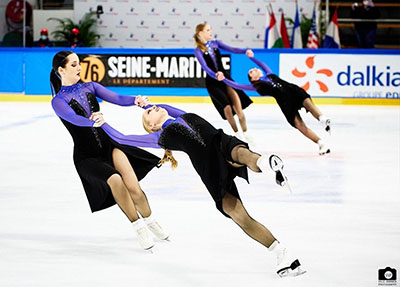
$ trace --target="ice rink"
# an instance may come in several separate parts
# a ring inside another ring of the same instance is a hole
[[[185,154],[174,152],[180,166],[173,172],[168,164],[151,172],[140,183],[147,195],[156,218],[171,234],[171,242],[157,242],[153,255],[141,250],[129,221],[117,206],[92,214],[72,160],[72,141],[70,135],[52,110],[50,103],[21,103],[1,102],[0,107],[0,173],[0,286],[78,287],[82,286],[191,287],[225,287],[292,286],[303,287],[326,286],[378,286],[378,270],[390,266],[400,272],[400,106],[351,106],[319,105],[320,110],[332,118],[332,135],[328,137],[320,124],[309,114],[301,113],[306,124],[329,142],[332,153],[326,156],[319,156],[317,146],[289,125],[276,104],[254,104],[245,110],[249,130],[256,142],[253,150],[263,153],[274,152],[283,158],[293,194],[286,194],[273,182],[263,175],[250,172],[250,185],[240,178],[236,180],[244,204],[251,216],[269,228],[276,237],[296,253],[308,273],[295,278],[279,278],[275,273],[275,257],[263,246],[247,237],[234,223],[220,214]],[[101,108],[108,123],[125,134],[143,134],[140,109],[136,107],[122,107],[102,103]],[[197,113],[232,135],[228,122],[222,121],[212,104],[171,104],[184,110]],[[162,155],[162,150],[149,149],[153,154]]]

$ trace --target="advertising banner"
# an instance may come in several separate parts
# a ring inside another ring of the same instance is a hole
[[[95,55],[91,54],[79,54],[82,69],[81,76],[82,81],[86,82],[95,81],[105,86],[122,87],[180,87],[201,88],[205,87],[205,74],[195,56],[186,54],[176,54],[172,55],[162,54],[110,54]],[[230,55],[223,55],[222,60],[225,70],[230,71]]]
[[[400,98],[400,63],[398,55],[368,55],[362,54],[358,55],[354,54],[343,55],[337,54],[280,54],[280,66],[279,73],[281,78],[298,85],[308,92],[311,96],[322,97],[369,98]]]

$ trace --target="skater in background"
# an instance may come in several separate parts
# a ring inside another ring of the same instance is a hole
[[[217,81],[214,74],[219,71],[224,74],[226,78],[231,79],[230,74],[223,68],[220,49],[235,53],[245,54],[249,56],[253,55],[252,50],[248,49],[234,48],[229,46],[218,40],[212,40],[212,31],[210,25],[206,24],[197,24],[194,39],[196,47],[194,53],[202,67],[207,74],[205,81],[207,90],[215,107],[223,119],[227,120],[238,138],[247,142],[251,145],[253,141],[247,130],[246,118],[243,110],[251,104],[252,100],[241,90],[234,89],[222,82]],[[242,131],[240,131],[234,118],[235,113],[239,120],[239,123]]]
[[[310,95],[297,85],[284,81],[276,75],[272,73],[271,69],[263,62],[253,57],[249,58],[258,65],[263,71],[257,68],[253,68],[248,71],[248,77],[251,84],[239,84],[225,77],[223,73],[217,72],[215,76],[220,81],[222,81],[236,89],[249,90],[257,91],[261,96],[270,96],[274,97],[290,125],[297,129],[305,136],[311,140],[319,146],[319,154],[322,155],[330,153],[330,149],[325,142],[310,129],[306,125],[297,111],[304,107],[307,112],[311,112],[312,115],[323,124],[325,130],[330,134],[331,128],[331,120],[322,114],[312,101]]]
[[[148,229],[161,239],[168,239],[168,234],[161,227],[153,217],[147,197],[139,185],[138,181],[145,177],[147,173],[157,165],[160,159],[154,155],[141,149],[135,147],[120,145],[100,128],[104,122],[96,97],[121,106],[146,105],[147,99],[140,96],[122,96],[108,90],[96,82],[82,83],[80,79],[81,68],[78,56],[74,53],[69,51],[61,51],[54,56],[50,76],[52,91],[56,93],[51,102],[53,108],[73,138],[74,144],[74,152],[73,157],[75,166],[83,185],[92,213],[117,204],[132,223],[137,234],[140,245],[145,249],[151,249],[154,245],[154,241]]]
[[[262,172],[269,176],[273,175],[277,183],[282,186],[287,185],[287,179],[282,170],[283,164],[280,158],[275,155],[260,155],[249,150],[248,144],[235,137],[225,134],[221,129],[217,129],[204,119],[196,114],[185,112],[167,105],[148,106],[143,115],[143,127],[151,134],[145,135],[130,135],[126,136],[116,131],[106,124],[103,125],[103,129],[120,144],[156,148],[162,148],[166,150],[162,163],[170,160],[174,168],[178,165],[172,155],[172,150],[183,151],[188,155],[194,167],[216,204],[217,209],[225,216],[232,219],[246,234],[266,247],[277,256],[277,272],[280,277],[301,275],[304,271],[300,267],[299,260],[284,246],[275,238],[267,228],[255,220],[248,214],[241,201],[234,179],[237,175],[248,181],[247,167],[255,172]]]

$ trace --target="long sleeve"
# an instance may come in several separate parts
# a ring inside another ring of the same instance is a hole
[[[272,70],[263,62],[253,57],[249,58],[255,63],[264,71],[266,75],[273,74]]]
[[[225,83],[235,89],[237,89],[247,91],[256,91],[256,88],[252,87],[254,86],[250,84],[240,84],[225,78],[223,81]]]
[[[122,106],[131,106],[135,104],[135,102],[136,96],[126,96],[120,95],[110,90],[95,82],[91,82],[94,89],[95,93],[96,96],[108,102],[109,102]]]
[[[142,135],[125,135],[116,130],[106,123],[104,123],[101,127],[110,137],[118,143],[120,144],[133,146],[138,147],[161,148],[158,144],[159,136],[160,138],[161,131],[156,132],[154,133]]]
[[[209,68],[203,56],[203,55],[202,51],[198,48],[196,48],[194,52],[195,56],[199,62],[202,68],[210,77],[215,79],[215,72]]]
[[[241,54],[245,54],[245,52],[249,49],[245,48],[238,48],[229,46],[221,41],[219,40],[215,40],[218,46],[218,48],[225,50],[232,53]]]
[[[76,114],[75,112],[68,104],[65,100],[61,98],[56,97],[52,99],[51,103],[54,110],[57,115],[58,116],[63,119],[75,125],[83,127],[92,127],[94,123],[94,121],[92,121],[82,116]]]

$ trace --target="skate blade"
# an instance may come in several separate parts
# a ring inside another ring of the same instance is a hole
[[[288,193],[292,194],[292,190],[288,182],[287,181],[283,182],[283,183],[282,187],[285,192]]]
[[[292,194],[292,190],[290,186],[287,178],[285,174],[284,174],[282,169],[280,169],[280,171],[285,180],[279,185],[282,187],[285,192]]]
[[[290,277],[295,277],[303,274],[306,273],[306,270],[304,270],[299,267],[298,267],[293,270],[289,269],[279,272],[278,274],[281,278]]]
[[[324,152],[320,152],[319,155],[322,156],[330,153],[331,152],[329,148],[328,150]]]
[[[302,269],[299,267],[298,267],[294,270],[286,270],[279,273],[278,272],[279,277],[283,278],[288,277],[294,277],[302,275],[308,271]]]
[[[151,247],[147,249],[144,249],[144,252],[148,254],[153,254],[154,252],[154,246]]]

